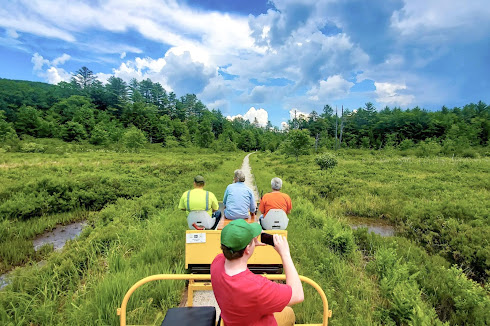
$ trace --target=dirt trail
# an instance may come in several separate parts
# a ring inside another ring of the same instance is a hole
[[[258,189],[255,183],[255,180],[253,175],[251,172],[251,168],[249,162],[249,156],[255,153],[251,153],[247,155],[246,155],[243,161],[241,169],[244,172],[245,176],[245,184],[253,191],[256,202],[260,199]]]
[[[212,291],[195,291],[194,293],[193,306],[215,306],[217,313],[217,319],[220,314],[220,309],[217,303]],[[254,176],[251,172],[249,161],[249,156],[254,153],[249,153],[251,154],[246,155],[243,161],[241,168],[245,175],[245,184],[254,192],[254,196],[256,201],[260,198],[258,192],[257,187],[255,184]],[[187,294],[184,297],[184,302],[181,303],[181,307],[186,305]]]

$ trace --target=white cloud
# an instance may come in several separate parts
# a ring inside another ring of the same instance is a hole
[[[347,96],[351,87],[355,84],[344,79],[339,75],[328,76],[327,80],[321,80],[318,85],[315,86],[306,93],[309,95],[310,100],[317,101],[327,102],[336,99],[342,98]]]
[[[480,37],[482,33],[488,33],[484,26],[489,24],[490,8],[487,0],[473,0],[469,2],[465,2],[456,0],[434,0],[430,1],[420,0],[405,1],[403,9],[394,12],[391,20],[392,26],[400,31],[402,35],[412,35],[420,39],[420,35],[425,36],[429,31],[454,30],[457,36],[459,32],[465,35],[465,39],[459,41],[466,41],[475,37]],[[438,31],[431,40],[444,39],[452,36],[448,35],[442,36]],[[467,33],[470,29],[474,33]]]
[[[211,102],[206,105],[209,110],[220,110],[221,112],[226,111],[230,110],[229,109],[230,104],[228,100],[222,99],[218,99],[220,100],[216,100],[213,102]],[[230,118],[232,121],[231,117]]]
[[[414,95],[403,94],[399,94],[399,91],[407,89],[405,84],[382,83],[374,82],[376,88],[375,92],[377,96],[378,96],[376,100],[381,103],[387,104],[406,106],[412,102],[414,98]]]
[[[249,121],[254,124],[255,120],[257,120],[259,126],[264,127],[267,125],[268,121],[268,113],[265,109],[261,108],[260,109],[256,109],[252,106],[243,116],[239,114],[234,116],[227,116],[227,119],[232,120],[236,119],[237,118],[242,118]]]
[[[33,58],[32,56],[31,61],[34,65],[33,69],[36,71],[41,71],[44,65],[49,65],[49,60],[45,59],[40,55],[38,53],[34,53]]]
[[[166,62],[164,58],[153,59],[148,57],[144,58],[137,57],[134,62],[135,62],[136,69],[140,71],[143,70],[148,69],[150,73],[151,72],[155,72],[157,73],[161,71],[166,64]]]
[[[308,119],[309,115],[309,113],[306,113],[301,111],[296,108],[292,108],[289,112],[290,116],[290,120],[297,119]]]
[[[56,84],[62,81],[66,81],[66,82],[70,81],[71,77],[71,74],[67,72],[63,69],[52,66],[45,72],[47,73],[43,73],[43,75],[46,79],[48,83],[52,84]]]
[[[63,55],[59,57],[54,59],[51,63],[54,66],[62,65],[63,64],[71,58],[71,56],[65,53],[63,53]]]
[[[96,79],[100,81],[103,85],[107,84],[107,80],[112,76],[113,76],[112,74],[102,73],[96,73],[95,75]]]
[[[121,53],[120,58],[123,59],[126,57],[126,52],[125,51]]]
[[[69,81],[71,78],[71,73],[66,72],[63,68],[59,68],[58,65],[62,65],[71,58],[68,54],[64,54],[50,61],[37,53],[35,53],[31,59],[31,62],[34,64],[33,69],[37,76],[44,78],[48,83],[55,84],[59,83],[61,81]],[[47,65],[47,69],[43,68]]]

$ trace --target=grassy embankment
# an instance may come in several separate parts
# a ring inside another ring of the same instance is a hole
[[[27,266],[14,271],[13,282],[0,293],[0,324],[5,325],[92,325],[117,325],[116,309],[120,304],[124,293],[139,279],[156,273],[184,273],[184,232],[187,227],[184,213],[176,209],[182,192],[192,187],[192,177],[200,172],[208,181],[207,189],[214,192],[218,198],[222,196],[234,170],[241,165],[244,153],[212,154],[192,149],[181,149],[174,151],[160,150],[135,154],[107,153],[35,154],[3,154],[0,164],[0,181],[3,185],[0,197],[1,222],[0,227],[0,245],[1,269],[5,271],[16,265],[27,263]],[[130,300],[128,310],[128,321],[132,323],[161,323],[166,308],[179,304],[184,282],[156,282],[137,291]],[[41,253],[34,253],[30,240],[59,223],[68,223],[87,218],[89,225],[82,233],[78,241],[70,241],[60,254],[45,247]],[[41,266],[34,263],[43,258],[47,261]]]
[[[454,251],[465,252],[457,244],[470,249],[468,255],[460,257],[465,264],[472,264],[475,256],[483,255],[488,263],[488,206],[489,201],[488,174],[490,163],[488,159],[470,159],[422,158],[386,156],[381,153],[372,154],[367,151],[339,152],[339,165],[331,172],[323,172],[315,165],[313,156],[301,158],[299,162],[272,154],[261,154],[251,157],[251,164],[259,189],[269,191],[271,177],[278,176],[284,179],[284,191],[292,196],[293,208],[288,229],[293,256],[300,273],[315,279],[325,290],[333,312],[332,325],[406,324],[419,325],[439,324],[443,321],[453,325],[485,325],[490,323],[488,312],[490,305],[488,286],[484,287],[469,279],[463,272],[470,272],[453,266],[435,251],[445,256]],[[402,233],[413,240],[402,237],[383,238],[367,233],[365,229],[353,232],[345,222],[345,217],[351,215],[389,219],[397,225]],[[309,299],[315,293],[307,293],[308,301],[294,309],[301,322],[319,321],[320,302]],[[428,226],[440,232],[432,231],[431,236],[438,237],[446,250],[434,250],[430,256],[424,249],[432,247],[425,242]],[[448,228],[455,227],[455,220],[458,226],[468,232],[461,234],[458,228],[448,232]]]

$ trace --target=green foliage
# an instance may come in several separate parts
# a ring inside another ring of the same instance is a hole
[[[124,133],[122,141],[126,148],[130,150],[130,151],[134,151],[136,152],[143,148],[147,141],[145,134],[140,130],[137,128],[133,126],[128,130]]]
[[[287,137],[283,144],[283,151],[286,156],[294,156],[298,161],[299,156],[308,154],[314,141],[310,136],[308,130],[289,130]]]
[[[5,112],[1,110],[0,111],[0,142],[9,142],[14,141],[18,139],[17,135],[11,123],[8,123],[5,119]]]
[[[72,121],[68,121],[67,123],[63,125],[62,134],[62,136],[63,140],[68,141],[81,141],[87,138],[87,134],[86,130],[82,124]]]
[[[437,140],[433,139],[427,139],[424,141],[422,141],[418,144],[416,154],[419,157],[425,157],[434,156],[440,153],[441,151],[441,146],[439,142]]]
[[[406,150],[410,149],[414,147],[414,142],[410,139],[404,139],[404,140],[400,142],[399,147],[398,145],[399,150],[403,151]]]
[[[338,163],[338,162],[336,158],[333,154],[327,153],[323,153],[325,154],[320,155],[315,158],[315,162],[322,170],[326,170],[333,169]]]
[[[20,151],[26,153],[41,153],[45,151],[45,147],[43,145],[32,142],[23,142],[20,147]]]

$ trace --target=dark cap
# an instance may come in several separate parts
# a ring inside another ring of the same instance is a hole
[[[205,180],[203,176],[199,175],[197,175],[196,177],[195,175],[194,182],[199,183],[205,183]]]

